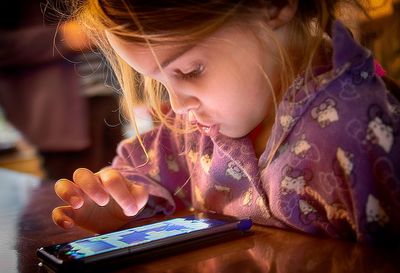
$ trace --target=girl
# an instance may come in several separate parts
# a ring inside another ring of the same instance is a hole
[[[259,224],[333,237],[369,242],[395,238],[400,232],[400,139],[399,135],[400,104],[388,91],[377,73],[371,53],[355,42],[347,29],[333,17],[339,1],[163,1],[89,0],[73,2],[74,18],[80,20],[109,59],[123,90],[126,113],[132,112],[132,106],[139,101],[147,102],[151,110],[160,118],[162,126],[138,138],[123,141],[111,166],[95,173],[83,168],[75,171],[72,181],[63,178],[55,184],[56,193],[68,204],[53,210],[54,222],[65,229],[76,225],[99,233],[119,228],[131,220],[160,213],[168,214],[186,207],[251,218]],[[164,105],[167,98],[172,112],[166,113]]]

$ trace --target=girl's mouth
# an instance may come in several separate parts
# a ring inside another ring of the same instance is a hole
[[[196,123],[198,129],[201,133],[206,135],[211,136],[215,135],[219,130],[219,126],[217,125],[215,125],[207,126],[197,122]]]
[[[189,121],[192,125],[197,126],[198,129],[202,134],[210,136],[217,134],[219,130],[219,126],[217,125],[206,125],[201,123],[197,121],[195,116],[193,112],[191,111],[189,111]]]

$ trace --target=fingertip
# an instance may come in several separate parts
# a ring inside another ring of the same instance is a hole
[[[138,210],[137,206],[134,204],[130,204],[130,205],[124,208],[123,207],[123,211],[126,216],[135,216],[137,214]]]
[[[57,207],[53,209],[52,214],[52,219],[55,224],[60,227],[65,229],[69,229],[75,226],[75,224],[72,218],[66,215],[68,214],[72,214],[73,212],[71,207],[63,206],[65,207]]]
[[[109,200],[109,196],[104,189],[101,181],[98,176],[89,170],[85,168],[80,168],[75,171],[73,175],[75,184],[79,186],[82,191],[99,206],[104,206],[108,204]],[[83,203],[78,201],[75,205],[78,207]]]
[[[75,170],[73,174],[73,179],[74,181],[78,179],[83,175],[89,174],[93,175],[93,171],[92,173],[89,169],[85,168],[79,168]]]
[[[99,192],[95,194],[94,201],[100,206],[106,206],[110,200],[110,198],[108,194],[100,192]]]
[[[54,187],[55,192],[58,192],[63,183],[68,182],[69,182],[69,180],[64,178],[57,180],[54,184],[53,189]]]
[[[72,196],[69,201],[69,202],[73,209],[78,209],[82,207],[84,203],[84,201],[80,198],[76,196]]]
[[[100,178],[102,180],[108,180],[114,178],[120,178],[122,177],[119,171],[116,170],[110,167],[106,167],[108,168],[104,168],[97,173],[96,173]]]
[[[64,220],[62,223],[62,227],[66,229],[70,229],[74,227],[74,223],[72,221],[68,220]]]

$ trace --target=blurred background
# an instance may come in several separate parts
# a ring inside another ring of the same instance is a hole
[[[61,1],[29,0],[5,1],[2,10],[8,14],[0,18],[0,168],[31,174],[43,178],[55,179],[72,177],[73,171],[79,167],[85,167],[95,172],[110,164],[115,154],[116,146],[121,139],[132,133],[120,118],[118,87],[102,56],[90,43],[86,36],[75,22],[60,22],[61,14],[54,11],[54,7],[62,11]],[[150,119],[141,123],[148,128]],[[0,177],[6,173],[0,169]]]
[[[73,171],[80,166],[96,171],[109,164],[114,156],[117,144],[123,137],[132,136],[132,131],[120,119],[118,87],[103,58],[91,44],[75,22],[59,22],[58,17],[49,7],[55,1],[35,0],[15,0],[2,2],[2,11],[8,15],[0,17],[0,179],[11,172],[28,174],[43,179],[71,178]],[[372,51],[392,79],[400,84],[400,0],[370,0],[369,20],[362,15],[349,10],[342,15],[350,25],[357,38]],[[145,131],[152,127],[151,119],[146,111],[138,107],[138,119],[140,130]]]

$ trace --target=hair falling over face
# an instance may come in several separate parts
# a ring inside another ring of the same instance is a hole
[[[311,71],[320,56],[320,49],[326,35],[330,35],[331,24],[335,20],[341,5],[350,3],[361,9],[366,5],[357,0],[352,1],[286,0],[249,1],[245,0],[235,1],[153,0],[70,0],[69,5],[69,19],[76,20],[82,25],[98,47],[107,58],[114,72],[123,93],[123,113],[135,124],[132,106],[138,103],[146,103],[155,116],[162,122],[177,131],[185,132],[185,126],[176,126],[176,121],[169,120],[162,108],[166,95],[165,88],[159,83],[136,72],[113,51],[105,35],[107,31],[126,41],[151,48],[161,45],[171,45],[194,44],[208,37],[227,24],[233,24],[253,26],[255,18],[265,24],[261,24],[265,31],[260,35],[260,30],[255,31],[262,43],[278,43],[267,23],[274,18],[286,5],[296,5],[296,13],[289,23],[291,32],[289,46],[280,46],[276,58],[281,66],[280,71],[286,71],[279,76],[281,90],[286,90],[300,72],[305,73],[306,77],[312,75]],[[279,102],[279,94],[274,96],[275,108]],[[291,52],[297,52],[295,58]]]

